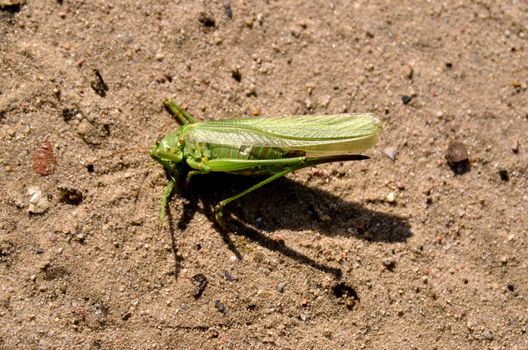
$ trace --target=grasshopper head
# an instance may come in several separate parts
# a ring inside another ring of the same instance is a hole
[[[174,167],[174,164],[181,162],[183,158],[183,154],[179,140],[179,133],[175,132],[167,135],[151,147],[150,153],[152,158],[162,164],[165,168],[170,167]]]

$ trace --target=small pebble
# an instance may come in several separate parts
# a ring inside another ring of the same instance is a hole
[[[396,159],[397,151],[395,147],[388,147],[384,149],[383,152],[387,157],[394,161]]]
[[[232,19],[233,15],[232,9],[229,1],[224,1],[224,5],[223,3],[224,8],[224,12],[227,18]]]
[[[216,31],[213,35],[213,40],[214,44],[219,45],[223,42],[224,39],[217,32]]]
[[[402,95],[401,97],[403,104],[407,105],[408,104],[411,102],[412,98],[412,96],[406,95]]]
[[[450,144],[446,152],[445,156],[447,160],[449,165],[454,172],[458,174],[462,174],[468,171],[470,166],[469,163],[468,151],[464,144],[460,142],[455,142]]]
[[[216,300],[215,303],[215,308],[221,313],[225,313],[226,309],[223,303],[220,302],[222,301]]]
[[[388,203],[392,203],[390,204],[396,203],[396,194],[393,192],[391,192],[387,194],[386,199]]]
[[[206,276],[200,273],[193,276],[192,275],[191,281],[194,286],[194,290],[193,290],[192,294],[196,299],[200,298],[207,286],[208,282]]]
[[[260,108],[256,106],[251,106],[250,109],[250,114],[253,116],[259,116],[261,112]]]
[[[389,258],[385,258],[383,261],[383,264],[386,269],[390,271],[393,271],[396,265],[396,262],[394,258],[390,257]]]
[[[233,277],[228,271],[224,271],[224,279],[229,282],[231,282],[236,280],[237,279]]]
[[[105,97],[107,92],[109,91],[109,87],[104,80],[102,76],[102,75],[98,69],[93,69],[94,77],[90,84],[95,93],[102,97]]]
[[[519,152],[520,144],[519,140],[517,140],[512,147],[511,150],[514,154],[518,154]]]
[[[253,17],[245,17],[244,19],[244,23],[248,28],[252,28],[255,20]]]
[[[460,142],[456,142],[449,145],[446,155],[447,161],[454,164],[469,160],[468,159],[468,153],[466,147]]]
[[[30,195],[28,212],[34,214],[41,214],[47,211],[50,207],[50,203],[45,196],[42,196],[42,192],[37,188],[28,188],[28,193],[29,197]]]

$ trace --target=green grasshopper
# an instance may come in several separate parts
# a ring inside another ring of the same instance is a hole
[[[368,157],[357,154],[375,145],[382,127],[379,120],[371,114],[304,115],[263,118],[247,118],[200,122],[196,122],[193,116],[182,107],[170,100],[164,100],[164,106],[181,124],[180,128],[168,134],[151,147],[150,155],[165,168],[168,180],[161,202],[160,219],[164,220],[167,206],[180,175],[187,171],[186,183],[188,184],[192,176],[212,172],[222,172],[245,175],[270,175],[267,178],[246,190],[219,202],[214,208],[215,220],[223,226],[223,208],[229,203],[295,170],[323,163],[342,161],[367,159]]]

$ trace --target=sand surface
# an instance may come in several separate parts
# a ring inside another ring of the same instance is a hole
[[[299,1],[190,1],[0,0],[0,349],[528,349],[528,149],[528,3],[524,1]],[[149,147],[177,126],[160,104],[165,97],[181,102],[201,121],[253,115],[329,114],[345,112],[372,112],[379,116],[385,129],[367,161],[325,164],[295,172],[228,206],[228,230],[218,230],[211,219],[211,206],[255,183],[255,179],[220,175],[195,177],[184,195],[180,189],[170,204],[170,218],[160,226],[158,215],[166,179],[162,167],[149,158]],[[462,142],[470,157],[465,169],[450,168],[445,156],[451,143]],[[396,152],[395,161],[385,155]]]

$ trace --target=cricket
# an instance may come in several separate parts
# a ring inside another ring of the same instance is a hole
[[[193,176],[215,172],[222,172],[243,175],[255,175],[268,177],[242,192],[221,201],[214,207],[214,213],[217,223],[224,227],[224,215],[223,210],[226,205],[293,171],[303,168],[325,163],[369,159],[362,152],[374,146],[382,129],[381,122],[371,113],[353,113],[326,115],[301,115],[270,117],[253,117],[199,122],[185,109],[167,98],[163,103],[168,112],[179,122],[180,128],[168,134],[152,146],[150,151],[151,157],[162,165],[165,170],[168,181],[161,200],[160,221],[164,219],[169,201],[177,184],[183,180],[188,184]]]

